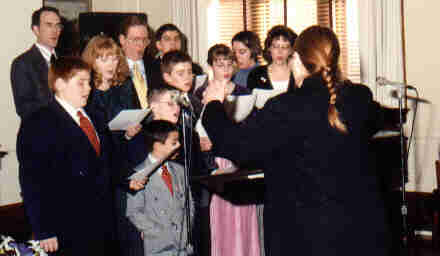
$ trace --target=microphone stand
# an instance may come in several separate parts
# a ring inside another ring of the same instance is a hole
[[[187,241],[186,248],[191,244],[192,240],[191,219],[189,195],[190,192],[189,186],[190,188],[189,175],[191,167],[191,160],[192,152],[191,148],[193,131],[192,120],[192,114],[190,110],[182,106],[182,131],[184,151],[184,170],[185,192],[184,190],[185,198],[185,217],[186,223]],[[189,122],[189,134],[187,134],[187,125]]]
[[[408,234],[407,213],[408,213],[406,197],[406,190],[405,181],[407,165],[407,154],[405,144],[405,140],[403,128],[403,99],[406,95],[406,87],[401,86],[398,90],[398,94],[397,92],[399,103],[399,133],[400,137],[401,155],[401,206],[400,211],[401,209],[402,225],[402,234],[403,250],[407,250],[408,246],[407,247]]]

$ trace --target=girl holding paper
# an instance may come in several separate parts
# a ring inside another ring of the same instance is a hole
[[[260,254],[257,217],[255,205],[235,205],[219,196],[215,194],[211,198],[210,211],[211,245],[211,256],[233,255],[254,256],[259,256]],[[201,86],[197,92],[196,90],[196,95],[202,95],[204,90],[212,86],[220,85],[225,87],[228,95],[238,95],[249,94],[249,91],[245,88],[237,85],[231,81],[234,70],[234,58],[232,50],[224,44],[217,44],[210,48],[208,52],[208,63],[212,69],[213,73],[213,79],[208,82],[205,86]],[[215,162],[218,168],[213,174],[219,174],[228,170],[237,169],[232,162],[227,159],[219,157],[215,157]],[[210,145],[209,137],[205,137],[200,140],[207,140]]]
[[[256,68],[251,71],[248,77],[247,86],[256,97],[256,107],[260,110],[264,105],[268,99],[287,91],[292,91],[296,88],[293,74],[288,65],[288,59],[292,56],[294,43],[297,36],[289,27],[282,25],[277,25],[270,29],[265,40],[264,45],[263,56],[268,64]]]
[[[133,87],[131,79],[129,79],[129,68],[125,58],[121,49],[112,38],[102,35],[97,35],[90,40],[85,49],[82,55],[82,59],[92,67],[91,91],[86,108],[91,115],[99,117],[108,123],[121,111],[127,109],[134,109],[129,100],[124,100],[120,88],[126,88]],[[146,181],[131,180],[130,182],[123,182],[128,164],[126,160],[128,153],[128,148],[126,140],[137,134],[141,129],[141,125],[137,124],[129,127],[126,131],[114,131],[110,132],[108,128],[103,132],[108,134],[112,140],[112,154],[111,161],[113,181],[115,188],[116,227],[121,255],[141,255],[143,252],[143,245],[139,233],[134,226],[125,216],[126,206],[126,195],[127,191],[135,191],[143,188]]]

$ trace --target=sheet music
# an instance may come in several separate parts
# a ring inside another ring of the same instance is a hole
[[[237,122],[240,122],[246,118],[252,111],[254,107],[256,99],[256,95],[250,94],[252,95],[231,95],[227,96],[224,102],[225,110],[228,116],[233,120]],[[196,123],[195,130],[199,135],[199,137],[209,137],[201,122],[204,113],[205,107],[204,105],[200,117]]]
[[[287,91],[284,89],[273,89],[269,90],[263,89],[253,89],[252,92],[253,96],[254,94],[256,98],[255,106],[260,109],[264,107],[265,103],[270,99]]]
[[[129,177],[129,179],[141,180],[145,180],[147,177],[151,176],[153,172],[157,170],[165,161],[165,159],[160,159],[160,160],[150,165],[143,169],[138,171]]]
[[[150,176],[156,171],[157,171],[160,166],[169,158],[176,153],[179,148],[178,146],[177,148],[176,148],[163,158],[159,159],[154,163],[150,165],[149,164],[146,168],[139,170],[137,170],[137,172],[130,176],[129,179],[142,180],[144,180]]]
[[[202,119],[206,105],[204,107],[203,105],[202,113],[201,111],[200,117],[197,121],[196,123],[195,130],[198,134],[200,138],[205,137],[209,137],[205,129],[202,124]]]
[[[225,107],[225,109],[231,119],[237,122],[240,122],[246,118],[252,111],[255,105],[257,99],[256,95],[252,94],[250,95],[237,95],[239,96],[231,95],[227,96],[224,103]]]
[[[148,108],[144,109],[137,109],[123,110],[112,120],[108,123],[109,128],[113,131],[118,130],[125,130],[129,127],[138,124],[149,114],[151,110]]]
[[[208,75],[206,74],[201,74],[203,75],[199,75],[195,77],[195,81],[194,92],[197,91],[198,88],[204,84],[208,77]]]

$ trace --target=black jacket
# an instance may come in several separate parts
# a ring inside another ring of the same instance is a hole
[[[320,79],[311,78],[305,80],[302,86],[293,93],[286,93],[273,98],[267,102],[264,108],[240,127],[233,124],[227,117],[220,102],[212,102],[207,105],[203,118],[203,124],[213,142],[215,151],[219,155],[240,163],[264,169],[266,186],[264,223],[266,255],[290,255],[293,249],[297,255],[351,255],[355,250],[357,255],[387,255],[387,230],[382,202],[379,198],[377,180],[368,164],[368,137],[371,133],[369,123],[375,120],[377,104],[373,102],[371,92],[366,86],[347,84],[338,89],[336,106],[349,132],[345,134],[330,126],[328,120],[329,94],[327,87]]]
[[[268,65],[263,65],[265,66],[259,66],[252,70],[249,74],[247,82],[247,86],[250,90],[257,89],[268,89],[266,90],[274,89],[268,74]],[[291,72],[290,74],[288,87],[288,91],[292,91],[296,89],[293,73]]]
[[[53,100],[53,95],[48,86],[48,65],[46,61],[37,46],[33,45],[29,50],[19,56],[12,62],[11,69],[11,81],[13,96],[17,114],[23,119],[27,118],[31,114],[43,106],[46,106],[49,102]]]

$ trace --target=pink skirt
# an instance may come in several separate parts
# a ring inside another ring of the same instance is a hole
[[[259,235],[256,209],[256,205],[235,205],[214,194],[211,199],[210,208],[211,245],[211,256],[260,256]],[[225,159],[216,158],[216,161],[220,168],[228,168],[232,163]],[[225,161],[229,162],[227,165]]]

